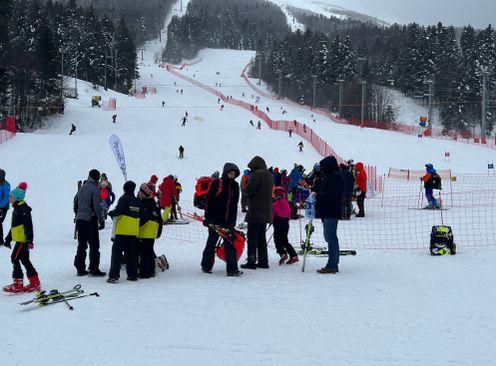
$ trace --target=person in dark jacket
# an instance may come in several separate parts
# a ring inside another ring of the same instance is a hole
[[[138,198],[141,202],[140,221],[140,225],[138,237],[139,271],[139,278],[149,278],[155,276],[155,260],[156,256],[154,250],[154,244],[156,239],[161,237],[163,226],[163,222],[160,209],[154,198],[155,194],[154,186],[151,184],[143,183],[140,187]]]
[[[32,209],[27,204],[24,199],[27,187],[27,183],[20,183],[18,187],[14,189],[10,192],[9,200],[13,207],[12,220],[11,228],[5,240],[5,246],[10,248],[12,240],[15,244],[11,256],[11,261],[13,265],[13,282],[10,286],[5,286],[3,290],[10,293],[31,292],[40,290],[40,283],[37,272],[30,260],[29,250],[33,248],[33,226],[31,214]],[[29,285],[23,287],[23,273],[21,263],[25,267],[29,281]]]
[[[140,221],[141,203],[134,194],[136,183],[129,181],[123,185],[124,194],[119,198],[118,203],[114,210],[109,212],[109,216],[116,220],[115,227],[115,236],[112,248],[111,262],[111,266],[107,283],[118,283],[120,276],[120,271],[123,258],[126,262],[127,279],[130,281],[138,281],[137,267],[138,259],[137,252],[138,238],[140,227]]]
[[[78,276],[90,275],[100,277],[107,275],[99,269],[100,263],[100,243],[98,231],[104,229],[105,225],[103,218],[100,202],[100,190],[97,183],[100,179],[100,174],[98,170],[94,169],[89,172],[89,176],[78,192],[76,206],[76,227],[78,235],[78,243],[77,252],[74,261],[74,265],[77,271]],[[86,256],[89,245],[89,273],[86,269]]]
[[[338,222],[341,216],[342,200],[345,182],[339,171],[339,167],[336,159],[333,155],[321,160],[320,165],[322,172],[322,177],[321,184],[318,191],[313,193],[315,200],[315,217],[322,219],[324,231],[324,237],[329,247],[329,258],[326,266],[317,271],[322,274],[335,274],[340,271],[338,270],[339,256],[339,241],[337,235]]]
[[[352,200],[354,188],[355,183],[353,174],[350,170],[350,167],[345,164],[340,164],[340,173],[343,178],[344,182],[344,189],[342,201],[342,220],[350,220],[353,210],[352,204]]]
[[[273,181],[272,174],[268,171],[267,166],[263,158],[255,156],[248,165],[252,173],[251,178],[245,190],[245,193],[248,199],[248,211],[244,220],[248,223],[247,242],[248,240],[248,256],[246,264],[241,265],[242,268],[252,269],[261,268],[269,268],[267,248],[266,232],[267,224],[272,223],[272,199]]]
[[[3,227],[3,223],[7,215],[9,207],[9,197],[11,188],[9,183],[5,179],[6,174],[4,170],[0,168],[0,245],[3,245],[4,241]]]
[[[208,194],[204,225],[208,227],[211,224],[218,225],[223,228],[233,231],[236,225],[239,197],[240,193],[239,184],[234,180],[241,174],[239,169],[234,163],[225,163],[223,170],[222,179],[216,179],[212,184]],[[216,231],[209,227],[209,234],[203,254],[201,264],[202,271],[206,273],[211,273],[214,264],[215,256],[215,249],[220,236]],[[228,276],[238,276],[243,273],[238,270],[238,266],[235,248],[231,242],[224,240],[224,244],[226,256],[226,270]]]

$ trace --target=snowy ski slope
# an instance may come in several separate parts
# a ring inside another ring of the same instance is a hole
[[[215,97],[177,78],[153,63],[160,44],[149,42],[138,86],[156,87],[158,93],[141,100],[111,92],[93,91],[90,85],[80,82],[80,100],[69,100],[63,116],[54,117],[49,128],[30,134],[20,134],[0,147],[0,167],[6,170],[9,183],[28,182],[27,201],[33,208],[35,248],[31,256],[45,288],[69,289],[79,282],[87,292],[99,291],[101,297],[76,301],[72,313],[62,304],[44,308],[21,308],[18,303],[30,297],[0,295],[1,312],[0,351],[3,365],[216,365],[296,365],[491,365],[496,356],[494,298],[488,288],[496,280],[495,249],[467,250],[457,257],[431,258],[423,252],[360,251],[358,257],[342,259],[339,276],[319,276],[313,271],[325,264],[323,258],[309,258],[307,273],[302,274],[298,267],[277,267],[275,250],[270,249],[271,269],[245,273],[242,278],[225,278],[223,265],[218,263],[212,275],[201,274],[199,265],[205,237],[193,242],[171,239],[169,227],[156,245],[156,251],[167,255],[172,268],[152,279],[112,286],[97,278],[77,278],[72,264],[76,246],[73,236],[72,199],[75,193],[77,180],[85,178],[88,170],[95,167],[107,173],[119,197],[123,180],[108,146],[108,136],[115,133],[122,139],[127,159],[129,177],[139,184],[153,175],[177,174],[185,189],[183,200],[191,200],[195,178],[221,168],[225,161],[234,161],[242,170],[253,155],[261,154],[272,166],[289,167],[296,161],[309,167],[320,158],[311,148],[297,153],[297,139],[265,128],[258,132],[247,122],[254,117],[248,112],[229,105],[221,113]],[[286,105],[290,118],[302,119],[324,136],[341,155],[375,164],[384,169],[390,166],[419,167],[427,160],[443,166],[444,141],[419,141],[401,135],[378,131],[360,130],[318,119],[314,126],[308,111]],[[248,101],[253,93],[239,77],[241,70],[252,56],[250,52],[206,50],[201,56],[204,61],[184,72],[208,83],[221,82],[223,91],[238,99],[244,90]],[[453,143],[453,169],[464,172],[483,171],[486,160],[494,156],[494,151]],[[90,108],[91,95],[117,98],[117,112]],[[102,270],[108,271],[110,263],[110,221],[101,235]],[[0,284],[8,284],[11,274],[10,251],[0,247]],[[280,116],[279,103],[262,99],[261,105],[270,107],[272,116]],[[186,158],[181,161],[176,158],[179,143],[186,147]],[[186,127],[180,127],[180,120],[187,109],[190,117]],[[79,128],[74,136],[67,136],[72,122]],[[117,113],[117,125],[111,122],[112,113]],[[199,230],[191,223],[188,230]]]

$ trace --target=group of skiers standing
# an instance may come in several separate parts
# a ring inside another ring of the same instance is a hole
[[[107,213],[115,222],[113,229],[112,238],[113,242],[109,277],[107,282],[114,283],[119,282],[121,263],[126,263],[127,280],[135,281],[139,278],[149,278],[155,276],[155,261],[157,257],[154,250],[154,243],[161,235],[164,222],[172,219],[175,213],[181,187],[176,177],[168,176],[164,179],[157,193],[156,188],[158,177],[153,175],[148,183],[141,184],[136,195],[136,184],[128,180],[123,187],[124,194],[119,199],[115,208]],[[99,277],[107,276],[100,269],[100,249],[99,231],[105,228],[106,213],[113,201],[112,186],[105,175],[93,168],[85,182],[81,185],[75,198],[74,209],[76,216],[76,226],[78,246],[74,262],[78,277],[87,275]],[[89,247],[89,266],[86,268],[86,258]],[[160,209],[164,209],[163,215]]]

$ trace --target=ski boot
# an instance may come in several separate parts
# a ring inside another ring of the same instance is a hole
[[[285,255],[282,255],[279,261],[279,265],[282,265],[288,261],[289,257],[287,254],[283,254]]]
[[[38,275],[33,275],[35,276],[29,277],[29,285],[25,286],[24,288],[24,292],[31,292],[38,291],[41,289],[39,280]]]
[[[290,265],[298,262],[299,262],[299,260],[298,256],[293,256],[295,257],[292,257],[285,263]]]
[[[24,292],[23,279],[13,279],[13,283],[7,286],[3,287],[3,291],[9,293],[22,293]]]

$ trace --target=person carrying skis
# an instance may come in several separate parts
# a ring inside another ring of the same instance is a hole
[[[100,263],[100,251],[99,230],[104,229],[105,225],[100,204],[100,191],[97,183],[100,179],[100,172],[94,169],[89,172],[89,177],[78,191],[77,198],[75,205],[76,217],[76,228],[78,235],[78,243],[77,252],[74,261],[74,265],[77,271],[77,276],[84,276],[89,274],[92,276],[101,277],[107,274],[100,271],[99,267]],[[89,272],[87,271],[85,262],[88,247],[89,245]]]
[[[426,170],[426,174],[420,178],[424,184],[425,194],[428,204],[425,208],[428,209],[439,209],[440,207],[434,195],[434,188],[439,190],[442,188],[441,181],[441,177],[437,173],[436,168],[435,170],[433,164],[429,163],[425,165]]]
[[[364,201],[365,201],[367,190],[367,174],[364,167],[363,163],[359,162],[355,165],[354,169],[356,173],[355,178],[355,194],[357,199],[357,203],[359,211],[356,217],[361,218],[365,217]]]
[[[300,141],[298,145],[296,146],[298,147],[300,152],[302,152],[304,147],[303,141]]]
[[[248,200],[248,211],[246,215],[245,220],[248,224],[247,240],[248,244],[248,253],[247,262],[240,267],[250,269],[265,268],[269,268],[267,248],[266,232],[267,224],[272,223],[272,201],[273,179],[263,158],[256,156],[248,163],[251,173],[251,178],[245,190]]]
[[[154,199],[155,195],[155,190],[154,186],[148,183],[143,183],[140,187],[138,198],[141,202],[140,221],[140,225],[138,237],[139,271],[139,278],[150,278],[155,276],[155,257],[154,244],[156,239],[160,238],[162,233],[163,225],[160,209]]]
[[[7,217],[7,213],[9,209],[9,197],[11,188],[9,183],[5,179],[6,174],[4,170],[0,168],[0,245],[4,245],[3,223],[6,217]]]
[[[162,216],[164,222],[168,220],[169,222],[173,196],[177,195],[175,184],[172,175],[167,176],[169,177],[164,178],[162,183],[159,187],[160,195],[160,208],[164,210]]]
[[[30,261],[29,250],[34,248],[33,241],[33,226],[31,212],[32,210],[25,201],[25,195],[27,187],[27,183],[21,182],[19,186],[11,191],[9,196],[9,200],[13,207],[12,220],[11,228],[5,240],[5,246],[11,248],[11,241],[16,242],[12,252],[11,259],[13,266],[13,283],[3,288],[4,292],[12,293],[31,292],[40,290],[40,283],[37,271]],[[21,263],[25,267],[27,276],[29,280],[29,285],[23,287],[23,273]]]
[[[239,186],[235,179],[240,175],[239,169],[234,163],[225,163],[223,170],[222,177],[213,181],[207,196],[207,208],[205,211],[205,218],[203,225],[209,228],[209,234],[202,257],[201,268],[204,273],[211,273],[215,259],[215,250],[219,239],[219,235],[216,231],[209,227],[210,224],[218,225],[233,232],[236,224],[239,198]],[[226,255],[226,268],[227,276],[238,276],[242,274],[238,267],[236,251],[232,242],[224,239],[223,243]]]
[[[116,208],[109,212],[109,216],[116,220],[115,229],[115,238],[112,246],[111,265],[109,274],[108,283],[119,283],[121,265],[124,258],[126,264],[127,280],[132,281],[138,281],[137,265],[138,259],[137,253],[138,237],[140,229],[140,224],[141,202],[135,197],[134,192],[136,185],[133,181],[128,181],[123,185],[124,194],[119,199]]]
[[[290,206],[286,196],[286,193],[282,187],[278,186],[274,188],[274,201],[272,205],[273,215],[274,241],[277,251],[280,256],[279,265],[285,264],[293,264],[299,261],[298,256],[295,250],[288,240],[289,226],[289,222],[291,214]]]
[[[100,195],[101,201],[100,206],[101,204],[103,220],[107,220],[108,211],[111,206],[115,201],[115,195],[112,191],[107,180],[102,179],[100,185]]]
[[[246,195],[245,192],[244,192],[248,184],[251,177],[250,171],[248,169],[244,170],[243,175],[241,181],[241,200],[242,212],[245,213],[247,212],[247,204],[248,200]]]
[[[339,242],[337,232],[338,222],[341,216],[342,197],[344,190],[344,181],[339,172],[339,167],[335,156],[329,156],[320,162],[322,173],[321,183],[317,191],[312,193],[315,203],[315,217],[322,219],[325,240],[328,244],[329,250],[329,255],[327,263],[325,267],[316,272],[323,274],[335,274],[339,272],[338,266],[339,262]]]

